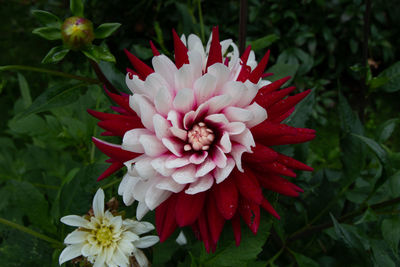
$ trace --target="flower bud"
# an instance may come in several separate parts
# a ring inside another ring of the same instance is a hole
[[[78,50],[86,46],[90,45],[94,38],[94,35],[92,22],[87,19],[80,17],[75,16],[66,19],[63,24],[61,28],[62,38],[65,45],[70,48],[74,50]]]

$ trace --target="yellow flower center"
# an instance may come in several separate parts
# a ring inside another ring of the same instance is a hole
[[[112,227],[110,226],[103,226],[103,225],[96,231],[95,235],[97,240],[101,246],[106,247],[110,245],[113,241],[113,234]]]

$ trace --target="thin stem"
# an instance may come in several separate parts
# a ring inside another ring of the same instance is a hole
[[[38,72],[45,73],[56,76],[83,81],[92,84],[101,84],[101,81],[95,79],[79,76],[57,71],[46,69],[28,66],[20,65],[9,65],[5,66],[0,66],[0,71],[13,70],[22,70]]]
[[[63,247],[63,243],[57,240],[47,236],[39,233],[26,227],[15,223],[0,217],[0,223],[14,228],[28,234],[58,246],[59,247]]]
[[[90,59],[89,60],[89,61],[96,74],[96,75],[101,82],[102,83],[106,86],[107,89],[114,93],[119,94],[118,90],[116,89],[106,77],[99,66],[94,60]]]
[[[246,38],[247,30],[247,24],[248,8],[248,4],[247,0],[240,0],[240,7],[239,26],[239,51],[242,55],[245,49]]]
[[[204,28],[204,24],[203,20],[201,4],[201,0],[197,0],[198,8],[199,18],[200,28],[201,38],[203,43],[205,43],[205,37]]]

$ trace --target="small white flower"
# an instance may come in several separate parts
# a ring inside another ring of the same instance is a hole
[[[160,240],[157,236],[148,236],[140,237],[139,235],[146,233],[154,229],[153,224],[146,222],[141,222],[129,219],[124,220],[119,216],[113,216],[110,211],[104,211],[104,193],[102,189],[98,189],[93,200],[93,209],[94,215],[88,219],[75,215],[69,215],[61,218],[61,222],[71,226],[80,227],[67,235],[64,242],[67,246],[62,252],[59,258],[59,265],[82,255],[96,267],[105,266],[129,266],[129,257],[133,255],[140,266],[149,266],[148,260],[140,248],[146,248],[152,246]]]

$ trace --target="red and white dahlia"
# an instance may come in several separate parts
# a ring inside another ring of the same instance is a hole
[[[125,165],[127,172],[119,187],[119,192],[127,206],[138,200],[137,216],[140,220],[148,210],[156,210],[156,227],[162,243],[177,227],[192,226],[208,251],[214,251],[225,221],[232,221],[236,244],[240,244],[240,216],[255,234],[260,222],[260,206],[279,219],[279,216],[263,195],[262,188],[290,196],[297,196],[302,190],[281,176],[295,177],[294,169],[312,171],[310,167],[285,155],[275,152],[271,146],[305,142],[315,138],[315,130],[291,127],[280,123],[293,112],[294,106],[308,94],[310,90],[291,96],[287,96],[296,88],[292,87],[278,90],[290,77],[271,83],[262,79],[269,56],[269,50],[257,65],[250,47],[239,57],[238,48],[229,40],[219,41],[218,27],[215,27],[206,50],[196,35],[181,38],[173,31],[175,54],[175,63],[152,47],[154,55],[151,68],[129,52],[125,51],[135,70],[128,70],[126,82],[133,95],[106,93],[120,106],[112,108],[120,114],[111,114],[89,111],[94,116],[101,120],[98,125],[106,130],[103,135],[123,136],[122,145],[112,144],[93,138],[98,148],[110,157],[111,166],[98,178],[103,179]]]

